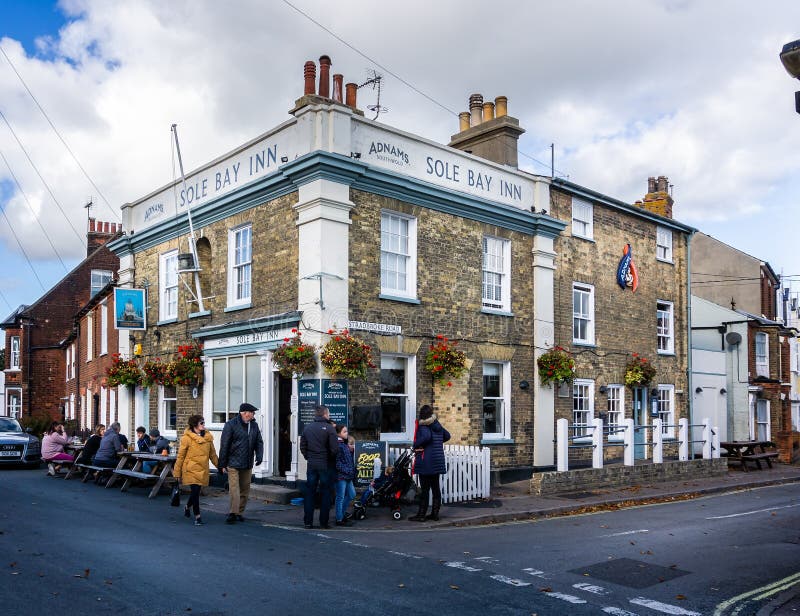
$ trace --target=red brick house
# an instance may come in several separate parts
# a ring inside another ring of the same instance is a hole
[[[91,428],[100,423],[107,425],[118,420],[117,390],[107,386],[107,370],[112,364],[112,359],[119,349],[119,337],[114,329],[113,321],[115,312],[113,291],[116,285],[112,281],[93,296],[74,317],[74,329],[61,345],[64,354],[66,387],[63,400],[65,419],[76,421],[79,428]]]
[[[7,355],[5,372],[6,390],[3,402],[3,414],[21,417],[36,415],[63,419],[65,410],[64,381],[66,370],[65,354],[60,345],[72,332],[76,314],[91,298],[116,277],[120,259],[104,245],[122,233],[121,225],[89,219],[87,235],[87,257],[32,305],[22,305],[0,324],[0,329],[4,330]]]

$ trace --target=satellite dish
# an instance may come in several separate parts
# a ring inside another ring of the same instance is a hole
[[[742,338],[741,334],[737,332],[728,332],[725,336],[725,340],[728,345],[733,346],[737,345],[741,342]]]

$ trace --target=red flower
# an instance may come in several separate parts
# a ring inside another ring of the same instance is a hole
[[[452,382],[448,381],[447,384],[448,387],[452,387]]]

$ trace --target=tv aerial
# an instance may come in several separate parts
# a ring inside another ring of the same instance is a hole
[[[382,75],[373,69],[369,71],[370,77],[362,84],[358,85],[358,90],[366,86],[372,86],[372,90],[377,90],[376,103],[373,105],[368,105],[367,109],[375,113],[375,116],[371,119],[376,120],[381,113],[385,113],[389,111],[388,108],[381,106],[380,102],[381,94]]]

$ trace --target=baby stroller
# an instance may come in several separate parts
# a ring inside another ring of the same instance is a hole
[[[403,518],[400,509],[401,500],[414,484],[411,474],[411,465],[413,458],[413,450],[406,450],[400,454],[393,466],[393,472],[382,485],[378,486],[368,496],[365,502],[355,502],[353,514],[356,520],[364,520],[367,516],[367,507],[375,503],[392,508],[392,519],[399,520]]]

